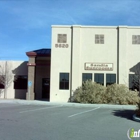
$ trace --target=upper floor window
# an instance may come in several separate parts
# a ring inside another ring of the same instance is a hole
[[[14,78],[14,89],[27,89],[27,76],[25,75],[15,75]]]
[[[60,73],[60,78],[59,85],[59,89],[64,89],[68,90],[69,88],[69,73]]]
[[[84,82],[88,80],[92,80],[92,74],[90,73],[83,73],[82,76],[82,81]]]
[[[104,35],[100,34],[96,34],[95,37],[95,44],[104,44]]]
[[[65,34],[58,34],[58,36],[57,40],[58,38],[57,42],[60,43],[66,43],[67,41],[67,35]]]
[[[132,35],[132,44],[140,44],[140,35]]]

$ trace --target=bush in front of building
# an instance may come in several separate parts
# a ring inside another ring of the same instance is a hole
[[[104,95],[105,91],[105,87],[100,85],[100,84],[95,83],[91,81],[87,81],[83,82],[82,86],[77,88],[74,92],[72,99],[73,102],[82,103],[102,103],[103,99],[102,99]]]
[[[74,92],[73,96],[71,101],[73,102],[82,103],[101,104],[118,104],[123,105],[132,104],[136,104],[140,99],[139,95],[138,97],[138,92],[134,91],[130,91],[125,85],[113,84],[106,87],[103,86],[99,84],[95,83],[91,81],[85,81],[82,86],[77,88]]]
[[[140,99],[138,95],[138,92],[129,90],[129,88],[122,84],[114,84],[107,86],[106,90],[106,94],[105,97],[107,101],[107,103],[111,104],[115,104],[126,105],[130,104],[134,105],[133,104],[135,105]]]
[[[140,100],[137,104],[136,116],[140,118]]]

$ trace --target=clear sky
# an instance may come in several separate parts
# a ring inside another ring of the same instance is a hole
[[[116,26],[121,25],[136,26],[140,26],[140,0],[0,0],[0,60],[29,60],[25,53],[26,52],[38,49],[45,48],[51,48],[51,25],[95,25]]]

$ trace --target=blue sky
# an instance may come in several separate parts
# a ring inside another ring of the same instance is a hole
[[[136,26],[140,26],[140,0],[0,0],[0,60],[28,60],[28,58],[25,53],[25,52],[38,49],[45,48],[51,48],[51,25],[97,25],[116,26],[121,25]]]

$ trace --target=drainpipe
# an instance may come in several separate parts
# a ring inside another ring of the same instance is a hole
[[[119,26],[117,29],[117,84],[119,84]]]
[[[70,66],[70,101],[71,103],[72,91],[72,69],[73,55],[73,27],[71,25],[71,53]]]

